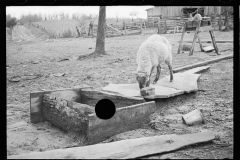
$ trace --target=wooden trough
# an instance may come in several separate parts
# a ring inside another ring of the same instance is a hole
[[[131,130],[139,128],[144,124],[149,122],[149,116],[156,110],[156,106],[154,101],[146,102],[143,98],[133,97],[129,97],[108,92],[99,90],[95,90],[91,87],[86,88],[76,88],[59,90],[45,91],[30,93],[30,121],[33,123],[37,123],[43,121],[48,121],[57,127],[65,131],[69,131],[77,133],[80,135],[85,137],[88,144],[93,144],[104,140],[114,135]],[[96,116],[94,107],[100,99],[109,99],[114,103],[116,107],[116,111],[114,115],[111,119],[107,120],[100,119]]]

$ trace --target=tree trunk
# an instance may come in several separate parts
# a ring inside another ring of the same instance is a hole
[[[105,37],[106,33],[105,35],[106,19],[106,6],[100,6],[99,11],[98,25],[97,34],[96,47],[94,52],[88,55],[80,55],[78,58],[78,60],[80,60],[88,58],[92,58],[102,55],[106,55],[105,48]],[[87,30],[86,33],[87,35]]]
[[[13,38],[12,34],[13,30],[13,27],[10,27],[10,31],[11,41]]]
[[[105,33],[106,17],[106,6],[100,6],[99,12],[98,27],[97,33],[96,48],[94,53],[97,54],[106,54],[105,49]]]

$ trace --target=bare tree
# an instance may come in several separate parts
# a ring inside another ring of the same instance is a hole
[[[137,16],[138,12],[137,11],[133,11],[128,14],[132,17],[132,21],[133,21],[133,17]]]
[[[7,19],[6,23],[6,27],[9,28],[10,28],[10,32],[11,38],[12,40],[12,32],[15,25],[16,27],[17,23],[17,19],[15,17],[11,18],[11,15],[10,17],[6,17],[11,19]]]
[[[59,15],[59,16],[61,20],[64,19],[64,12],[60,12]]]
[[[225,29],[223,30],[228,31],[229,29],[229,21],[231,13],[233,13],[233,7],[231,6],[229,7],[227,7],[225,13],[225,19],[224,23]]]
[[[96,47],[94,52],[88,55],[81,56],[80,55],[78,59],[80,60],[83,59],[90,57],[94,57],[102,55],[106,55],[105,46],[105,34],[106,18],[106,6],[100,6],[99,10],[98,27],[97,34]]]

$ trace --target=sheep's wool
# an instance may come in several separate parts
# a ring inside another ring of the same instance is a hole
[[[170,64],[172,60],[171,50],[171,46],[169,42],[166,38],[159,35],[152,35],[144,42],[143,42],[138,51],[137,56],[137,63],[138,65],[137,72],[143,72],[147,74],[148,75],[150,75],[151,68],[154,66],[157,66],[160,62],[160,64],[169,58]]]

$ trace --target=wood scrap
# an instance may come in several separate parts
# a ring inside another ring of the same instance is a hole
[[[176,135],[176,134],[165,135],[141,138],[124,140],[119,141],[110,143],[105,143],[87,146],[82,147],[78,147],[63,149],[59,149],[42,152],[36,152],[28,153],[17,155],[13,155],[6,157],[9,159],[33,159],[37,158],[42,159],[68,159],[66,158],[75,159],[110,159],[108,158],[115,159],[123,159],[136,158],[150,155],[159,153],[157,154],[173,151],[182,148],[189,145],[206,142],[210,142],[215,139],[214,132],[207,131],[209,132],[202,132],[191,134]]]
[[[217,40],[214,42],[219,43],[233,43],[233,40]],[[205,40],[201,41],[201,43],[212,43],[212,41],[210,40]],[[186,43],[192,43],[192,41],[183,41]],[[195,42],[198,43],[200,42]],[[179,41],[178,40],[178,42],[179,42]]]

